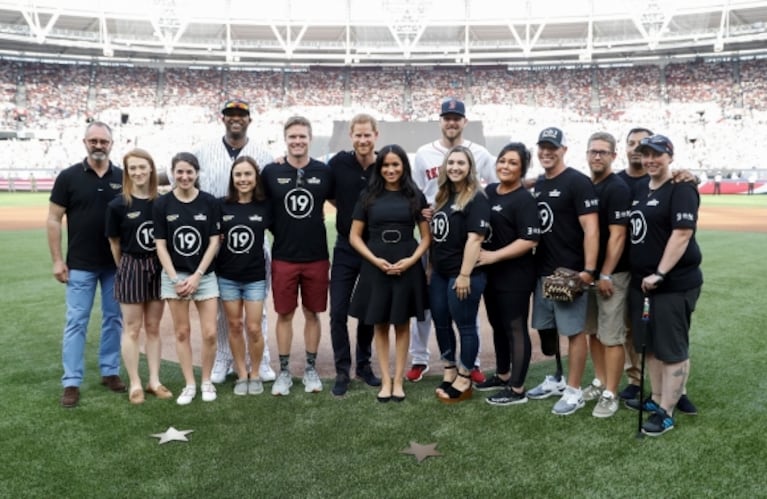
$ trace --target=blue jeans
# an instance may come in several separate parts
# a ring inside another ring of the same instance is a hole
[[[453,288],[456,278],[443,276],[437,272],[432,272],[429,288],[430,306],[437,339],[442,359],[454,363],[456,359],[456,336],[453,327],[453,321],[457,327],[460,337],[460,363],[467,369],[472,369],[475,364],[479,346],[479,339],[477,325],[477,317],[480,300],[486,284],[486,275],[482,272],[473,273],[470,279],[470,294],[461,301]]]
[[[107,269],[99,271],[89,271],[70,269],[68,282],[66,286],[66,322],[63,335],[62,350],[62,361],[64,372],[61,384],[65,387],[74,386],[79,387],[82,383],[84,368],[84,354],[88,325],[97,285],[101,286],[101,298],[102,318],[99,357],[100,372],[102,376],[118,375],[120,368],[120,345],[122,329],[122,319],[119,305],[114,298],[115,269]]]

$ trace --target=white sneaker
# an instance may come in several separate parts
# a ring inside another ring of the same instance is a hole
[[[215,387],[212,382],[208,381],[209,382],[203,382],[201,386],[202,400],[205,402],[211,402],[216,400],[217,396]]]
[[[608,418],[612,416],[617,412],[619,405],[616,397],[606,391],[602,393],[602,394],[593,410],[592,415],[597,418]]]
[[[276,374],[272,368],[266,363],[262,362],[260,366],[259,372],[259,376],[262,381],[274,381],[276,378]]]
[[[559,396],[564,393],[566,386],[566,382],[562,376],[558,382],[554,376],[547,375],[542,383],[527,392],[527,397],[531,399],[544,399],[553,396]]]
[[[186,405],[190,404],[196,395],[196,385],[186,385],[179,396],[176,401],[178,405]]]
[[[567,386],[561,398],[554,406],[552,410],[553,414],[565,416],[572,414],[577,410],[585,406],[585,402],[582,395],[582,390]]]
[[[600,381],[600,380],[595,378],[590,385],[583,390],[583,397],[584,401],[590,401],[598,399],[602,394],[604,387]]]
[[[236,381],[233,391],[234,395],[241,396],[247,395],[249,390],[248,379],[241,379]]]
[[[248,380],[247,393],[251,395],[257,395],[263,393],[264,390],[262,380],[258,378]]]
[[[315,368],[307,367],[302,381],[305,387],[305,393],[317,393],[322,391],[323,386],[319,376]]]
[[[219,356],[217,356],[215,360],[213,368],[211,372],[211,382],[216,384],[220,384],[224,382],[227,376],[231,371],[232,359]]]
[[[293,384],[290,372],[288,371],[280,371],[280,372],[272,386],[271,394],[276,396],[280,395],[285,396],[290,393],[290,388]]]

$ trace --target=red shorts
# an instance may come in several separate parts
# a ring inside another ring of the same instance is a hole
[[[271,279],[275,312],[279,314],[288,314],[294,312],[298,305],[298,292],[300,287],[302,305],[312,312],[317,313],[325,311],[327,307],[327,303],[329,284],[329,272],[330,264],[329,260],[323,260],[308,262],[290,262],[273,259],[271,269]]]

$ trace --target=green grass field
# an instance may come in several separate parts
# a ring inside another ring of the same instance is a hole
[[[229,386],[219,390],[219,400],[209,405],[196,400],[188,407],[151,399],[137,407],[98,385],[97,349],[98,343],[97,317],[92,322],[86,356],[87,365],[81,405],[72,411],[59,408],[60,347],[63,318],[63,287],[52,279],[43,230],[0,232],[1,314],[0,355],[3,416],[0,420],[0,497],[282,497],[590,497],[764,497],[765,450],[764,415],[767,408],[767,383],[761,374],[767,342],[762,330],[764,302],[762,291],[766,235],[701,231],[699,237],[704,253],[705,284],[691,332],[692,368],[689,390],[701,413],[697,416],[677,415],[677,429],[659,438],[635,439],[636,413],[622,408],[614,418],[599,421],[591,416],[591,406],[565,419],[550,414],[553,399],[507,408],[491,407],[477,393],[472,401],[448,407],[434,400],[435,376],[407,387],[408,400],[401,404],[377,404],[374,392],[355,381],[346,399],[336,400],[326,391],[318,395],[305,394],[297,381],[289,397],[258,396],[234,399]],[[413,457],[399,453],[412,441],[437,444],[443,455],[417,464]],[[193,430],[187,443],[160,444],[148,436],[170,427]],[[184,383],[175,364],[163,364],[162,380],[175,392]],[[535,385],[551,368],[550,361],[532,366],[527,386]]]

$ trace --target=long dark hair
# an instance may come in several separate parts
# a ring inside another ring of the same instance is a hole
[[[401,191],[410,202],[411,212],[415,217],[420,212],[421,208],[419,201],[419,190],[412,178],[412,169],[406,151],[398,145],[394,144],[385,146],[378,151],[374,167],[367,189],[362,196],[362,201],[363,205],[366,209],[378,198],[384,193],[386,183],[381,173],[385,157],[391,153],[398,156],[403,165],[403,174],[399,182]]]
[[[232,165],[230,171],[227,195],[224,201],[227,203],[237,203],[239,199],[238,192],[234,184],[233,171],[236,166],[241,163],[246,163],[253,167],[255,174],[255,180],[256,184],[253,194],[253,201],[263,201],[265,198],[265,194],[258,165],[256,160],[249,156],[245,155],[237,158]]]

